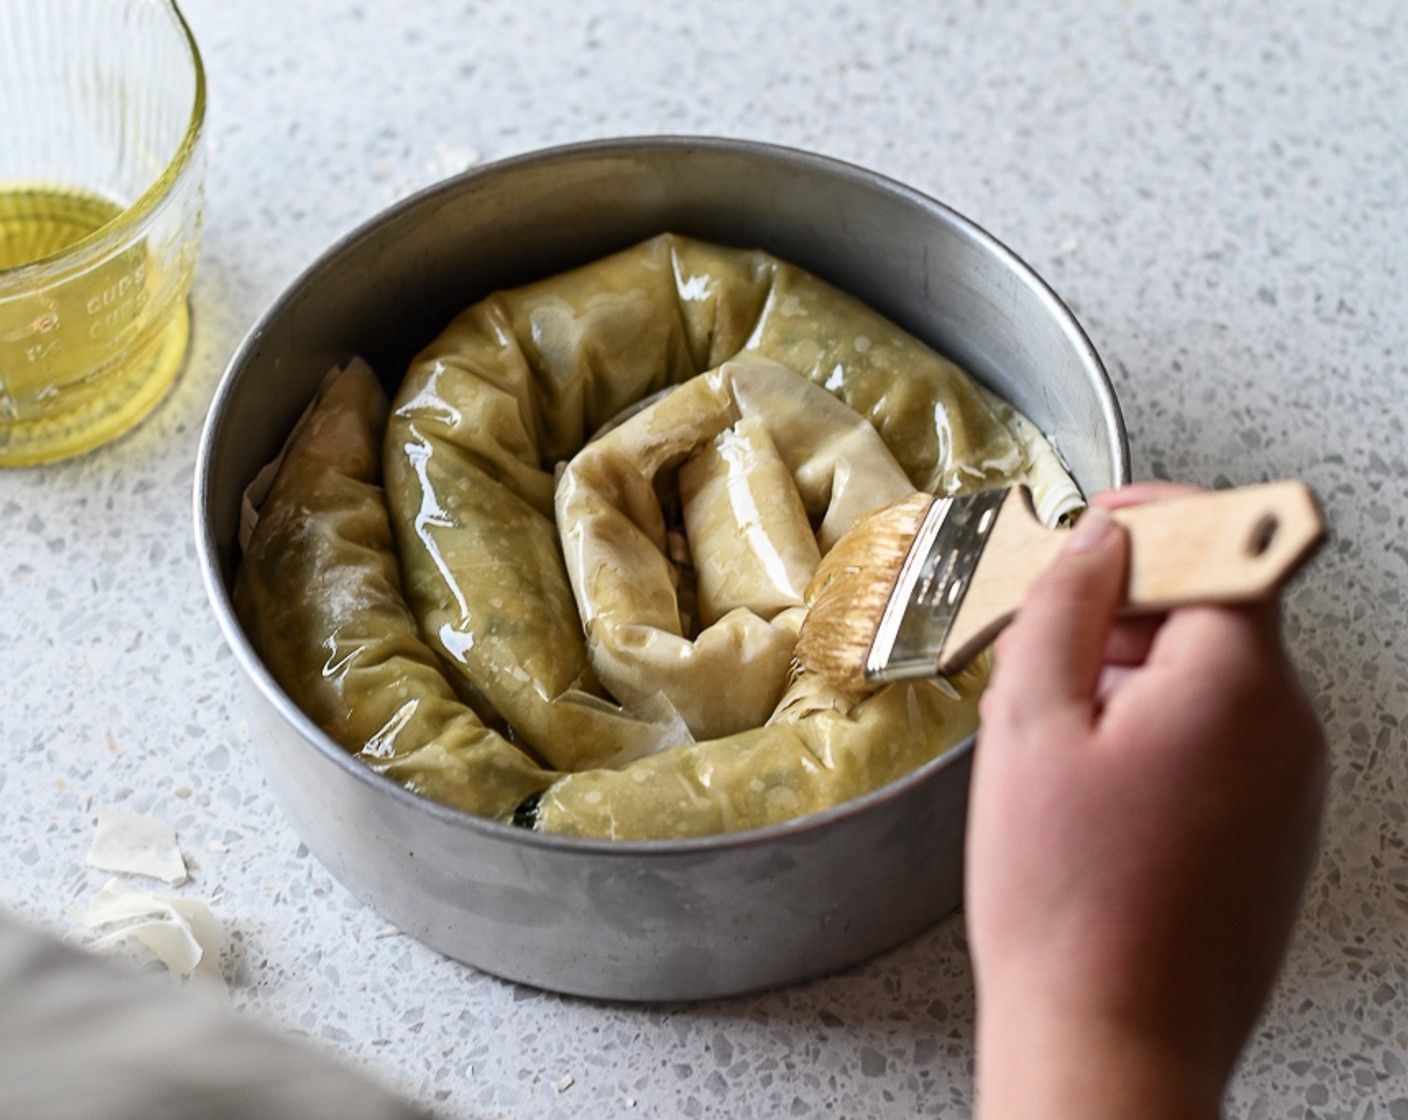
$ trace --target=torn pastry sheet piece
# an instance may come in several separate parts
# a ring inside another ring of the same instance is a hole
[[[95,836],[86,857],[88,865],[107,871],[152,877],[176,886],[188,878],[187,866],[178,846],[175,830],[169,825],[153,817],[118,808],[108,808],[99,811]]]
[[[92,944],[96,947],[135,941],[147,947],[168,970],[181,977],[196,975],[224,983],[218,960],[224,933],[208,904],[201,899],[163,895],[132,889],[114,878],[103,887],[87,907],[70,907],[71,916],[93,929],[107,932]]]

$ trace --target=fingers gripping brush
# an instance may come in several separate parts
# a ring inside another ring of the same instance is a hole
[[[858,522],[824,557],[808,590],[809,607],[795,650],[799,663],[841,687],[861,692],[897,681],[953,673],[984,648],[1016,614],[1031,584],[1050,566],[1066,542],[1066,531],[1046,528],[1037,520],[1026,486],[937,499],[918,493],[886,506]],[[1311,491],[1300,482],[1288,480],[1120,508],[1110,516],[1127,531],[1130,544],[1129,572],[1121,614],[1146,614],[1192,604],[1253,602],[1271,597],[1302,566],[1324,538],[1324,522]]]

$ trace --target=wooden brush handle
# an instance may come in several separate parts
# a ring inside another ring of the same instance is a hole
[[[1130,545],[1129,573],[1122,614],[1152,613],[1190,604],[1251,602],[1271,597],[1294,574],[1325,537],[1324,519],[1308,486],[1296,481],[1279,481],[1120,508],[1110,514],[1128,533]],[[1016,612],[1031,586],[1065,546],[1066,533],[1042,526],[1033,512],[1029,492],[1021,486],[1007,495],[938,660],[942,672],[961,665],[985,646]]]
[[[1124,606],[1128,613],[1147,613],[1195,603],[1227,603],[1259,601],[1273,596],[1318,547],[1325,535],[1324,521],[1310,489],[1302,483],[1289,480],[1122,508],[1113,512],[1112,518],[1129,532],[1131,547],[1130,572]]]

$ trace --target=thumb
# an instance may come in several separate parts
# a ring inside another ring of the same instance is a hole
[[[998,645],[999,670],[995,688],[1024,715],[1038,716],[1077,707],[1093,715],[1097,688],[1104,663],[1104,651],[1115,613],[1123,598],[1128,549],[1126,534],[1102,508],[1090,508],[1083,514],[1061,553],[1032,586],[1017,616]]]

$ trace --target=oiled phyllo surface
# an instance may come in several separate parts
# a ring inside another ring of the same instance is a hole
[[[861,700],[794,671],[791,651],[805,608],[804,589],[820,558],[861,514],[915,489],[944,494],[1027,481],[1049,520],[1080,502],[1056,455],[1032,426],[939,355],[854,299],[776,257],[665,235],[573,271],[492,295],[464,311],[411,362],[387,415],[326,390],[294,437],[260,506],[238,595],[245,624],[279,683],[339,742],[423,793],[469,810],[567,833],[624,838],[691,835],[770,824],[835,804],[894,780],[973,732],[983,665],[954,680],[892,686]],[[358,430],[316,470],[300,465],[299,444],[331,408]],[[413,664],[418,705],[406,708],[406,683],[333,671],[339,663],[400,667]],[[321,603],[282,623],[291,574]],[[340,520],[320,511],[336,492]]]
[[[605,688],[632,708],[661,693],[674,706],[696,739],[712,739],[762,725],[776,708],[786,685],[808,585],[825,549],[864,511],[913,492],[912,485],[870,423],[823,390],[779,363],[749,356],[701,374],[582,449],[567,465],[557,488],[556,521],[592,667]],[[681,584],[693,583],[694,595],[681,598]]]

